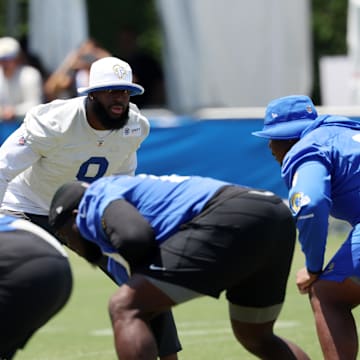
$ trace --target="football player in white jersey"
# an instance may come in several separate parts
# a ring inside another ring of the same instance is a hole
[[[135,106],[130,105],[130,96],[140,94],[145,90],[139,85],[132,83],[131,70],[128,64],[116,58],[108,57],[94,62],[90,74],[90,87],[81,90],[88,95],[64,100],[57,100],[34,107],[27,113],[21,126],[9,136],[0,149],[0,197],[2,208],[37,215],[47,215],[51,198],[58,187],[67,181],[76,179],[91,182],[101,177],[116,173],[133,175],[137,165],[136,152],[142,142],[149,135],[149,122]]]
[[[27,113],[21,126],[10,135],[0,148],[0,193],[1,211],[5,213],[17,214],[52,232],[48,224],[48,213],[51,200],[57,188],[67,181],[77,180],[92,182],[100,177],[116,174],[134,175],[137,165],[137,150],[149,133],[150,127],[148,120],[140,112],[136,105],[130,103],[130,97],[144,93],[143,87],[132,82],[132,70],[128,63],[114,57],[105,57],[94,62],[90,68],[89,87],[77,89],[82,96],[64,100],[57,100],[34,107]],[[160,353],[168,355],[179,350],[180,346],[176,335],[174,350],[163,349]],[[165,359],[177,359],[176,355]],[[164,345],[172,342],[165,340]],[[101,269],[106,269],[103,263]]]

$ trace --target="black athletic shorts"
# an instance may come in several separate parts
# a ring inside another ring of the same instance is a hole
[[[159,351],[159,356],[163,357],[164,356],[177,353],[182,349],[180,341],[178,336],[175,322],[171,311],[167,311],[157,316],[151,320],[150,325],[152,329],[154,336],[156,340]],[[48,216],[36,215],[27,213],[25,214],[21,214],[33,222],[52,233],[55,235],[48,223]],[[108,257],[104,256],[98,265],[101,270],[115,282],[114,278],[112,276],[107,270],[107,258]]]
[[[283,303],[295,244],[296,228],[290,211],[280,198],[267,191],[245,189],[237,186],[227,186],[218,191],[200,214],[180,227],[179,231],[161,244],[159,253],[150,265],[138,271],[149,277],[190,289],[198,293],[218,298],[225,290],[227,298],[232,304],[248,307],[266,307]]]
[[[58,250],[41,236],[31,231],[18,229],[13,231],[0,232],[0,358],[10,358],[18,349],[23,348],[30,337],[65,305],[69,298],[72,288],[72,275],[68,259],[62,249]]]

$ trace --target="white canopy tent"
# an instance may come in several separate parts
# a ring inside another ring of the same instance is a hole
[[[346,35],[347,47],[347,53],[340,55],[331,55],[323,56],[320,60],[320,80],[322,103],[325,106],[360,106],[360,0],[348,0],[347,19],[347,31]]]
[[[254,0],[250,1],[228,0],[155,0],[163,24],[165,72],[170,106],[175,111],[191,111],[204,107],[214,107],[263,106],[272,98],[293,93],[309,94],[312,86],[311,13],[309,0]]]
[[[230,0],[155,0],[163,27],[164,47],[164,63],[167,95],[170,109],[178,113],[188,113],[202,108],[217,107],[263,106],[274,97],[297,93],[309,94],[312,86],[310,8],[309,0],[254,0],[250,1]],[[68,53],[88,37],[86,0],[30,0],[30,24],[29,45],[31,50],[42,58],[45,66],[50,70],[55,69]]]
[[[88,25],[86,0],[30,0],[29,13],[29,47],[31,51],[42,59],[43,64],[47,70],[54,71],[71,51],[77,48],[82,42],[88,38]]]
[[[347,36],[348,54],[348,70],[349,74],[347,78],[346,78],[349,89],[349,101],[351,105],[360,105],[360,0],[349,0],[348,3]]]

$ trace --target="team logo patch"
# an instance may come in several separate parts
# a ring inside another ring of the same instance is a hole
[[[119,64],[117,64],[113,66],[113,70],[115,74],[119,79],[124,80],[128,80],[129,78],[129,71],[125,68]]]
[[[335,264],[336,263],[332,262],[328,264],[323,273],[323,274],[327,274],[333,272],[335,268]]]
[[[294,214],[297,214],[303,206],[304,206],[310,203],[310,198],[306,195],[300,192],[297,192],[292,195],[290,199],[290,207]]]
[[[55,210],[55,211],[59,216],[63,211],[64,210],[63,206],[58,206]]]
[[[137,125],[133,125],[135,126],[125,126],[123,129],[123,135],[126,137],[138,137],[142,135],[141,127]]]
[[[25,145],[26,143],[26,138],[25,140],[24,136],[21,136],[18,140],[18,144],[21,145]]]
[[[314,111],[313,110],[311,106],[312,105],[307,105],[306,107],[306,111],[310,114]]]

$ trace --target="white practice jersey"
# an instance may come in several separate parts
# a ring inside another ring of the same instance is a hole
[[[129,121],[122,129],[110,131],[95,131],[87,122],[85,108],[85,96],[64,100],[57,100],[37,106],[28,112],[22,125],[13,133],[9,137],[0,148],[0,201],[3,200],[2,208],[42,215],[47,215],[52,197],[56,190],[67,181],[80,180],[91,182],[101,177],[116,174],[134,175],[137,165],[137,157],[136,152],[143,140],[148,136],[150,127],[148,121],[140,112],[135,105],[131,104],[129,114]]]

